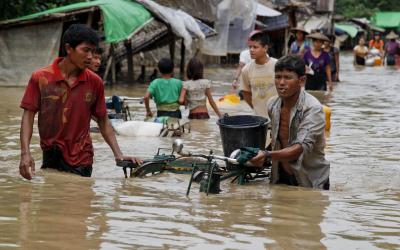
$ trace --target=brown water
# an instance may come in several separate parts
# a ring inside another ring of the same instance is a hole
[[[195,184],[189,197],[185,196],[189,175],[164,174],[142,179],[124,179],[121,170],[115,166],[111,151],[98,134],[94,134],[95,160],[93,177],[89,179],[51,171],[39,171],[32,181],[23,180],[18,174],[19,152],[19,129],[21,110],[17,107],[24,90],[19,88],[2,88],[0,92],[0,225],[0,249],[147,249],[162,248],[184,249],[188,248],[207,249],[400,249],[400,110],[399,106],[400,96],[399,70],[383,68],[353,68],[350,57],[342,57],[341,83],[337,85],[331,98],[320,97],[332,107],[332,129],[327,138],[326,156],[331,162],[331,191],[320,191],[301,188],[273,185],[260,181],[243,186],[226,183],[222,184],[223,193],[206,197]],[[216,119],[211,110],[212,120],[205,122],[199,121],[192,124],[192,133],[184,136],[186,147],[191,151],[213,149],[218,153],[222,151]],[[117,137],[124,152],[145,158],[153,155],[158,147],[170,147],[172,138],[129,138]],[[137,96],[145,90],[145,86],[129,87],[108,88],[107,93]],[[209,78],[222,81],[228,80],[233,73],[233,69],[208,70]],[[35,127],[31,148],[38,167],[41,163],[41,153],[38,143],[38,134]],[[225,106],[221,109],[232,114],[246,113],[250,110],[245,105]],[[144,108],[138,103],[132,105],[137,119],[143,119]],[[214,93],[222,95],[230,88],[228,84],[219,83]]]

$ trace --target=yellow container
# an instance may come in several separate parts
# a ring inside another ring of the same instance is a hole
[[[376,58],[375,56],[375,62],[374,60],[375,66],[381,66],[382,65],[382,61],[381,57],[377,56]]]
[[[326,131],[330,131],[331,125],[330,121],[331,115],[331,108],[325,105],[323,105],[323,110],[325,114],[326,124],[325,129]]]

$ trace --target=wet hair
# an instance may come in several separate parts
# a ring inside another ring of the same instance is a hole
[[[75,48],[80,44],[85,42],[93,45],[98,46],[98,44],[100,39],[97,32],[94,30],[82,24],[72,24],[65,32],[62,38],[62,41],[63,47],[67,44],[68,44],[73,48]]]
[[[199,59],[194,57],[188,63],[187,68],[187,72],[186,74],[188,79],[193,80],[203,79],[203,71],[204,67],[202,62]]]
[[[252,41],[258,42],[263,46],[269,45],[270,43],[270,41],[268,35],[264,32],[259,32],[261,33],[257,33],[250,37],[249,40]]]
[[[97,47],[94,53],[97,54],[102,55],[104,51],[102,48],[98,47]]]
[[[297,55],[286,55],[278,60],[275,65],[275,72],[283,71],[285,70],[289,71],[294,72],[299,76],[304,76],[305,74],[305,67],[306,67],[305,63],[303,59]]]
[[[172,74],[174,70],[174,65],[173,61],[169,58],[162,58],[158,63],[158,67],[159,71],[163,74]]]

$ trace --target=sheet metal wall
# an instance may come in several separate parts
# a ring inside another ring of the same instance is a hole
[[[0,30],[0,86],[26,86],[33,71],[49,64],[58,56],[62,30],[62,22],[49,23],[39,24]]]

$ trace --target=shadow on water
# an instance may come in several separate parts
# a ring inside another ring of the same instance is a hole
[[[95,150],[95,164],[93,178],[87,179],[51,171],[37,171],[37,175],[31,183],[18,177],[20,108],[19,101],[23,93],[23,88],[4,88],[0,93],[0,162],[0,249],[66,249],[73,245],[75,249],[100,249],[165,248],[183,249],[190,248],[225,249],[325,249],[400,249],[400,177],[399,173],[400,131],[398,70],[381,67],[369,68],[354,68],[351,64],[351,57],[346,55],[341,58],[341,82],[337,84],[332,96],[328,97],[316,92],[317,97],[332,108],[332,128],[327,138],[326,154],[331,163],[332,191],[322,191],[282,186],[271,186],[265,181],[259,181],[243,186],[227,183],[222,184],[222,194],[205,197],[194,184],[189,198],[185,196],[189,176],[183,175],[165,174],[141,179],[124,179],[121,170],[115,166],[111,152],[99,134],[92,134]],[[187,150],[208,152],[212,148],[218,155],[222,150],[215,114],[210,110],[211,120],[193,122],[191,133],[184,136]],[[158,147],[170,148],[173,138],[143,137],[128,138],[119,136],[118,140],[124,152],[137,155],[143,158],[151,157]],[[207,76],[214,81],[214,95],[223,95],[228,91],[234,70],[213,68],[206,71]],[[133,86],[120,86],[106,89],[107,95],[118,94],[140,97],[146,90],[145,85]],[[231,114],[244,114],[251,112],[245,103],[238,105],[221,105],[222,111]],[[31,147],[38,169],[41,163],[41,153],[38,143],[38,133],[35,127]],[[144,119],[144,106],[139,103],[132,103],[131,109],[136,120]]]

